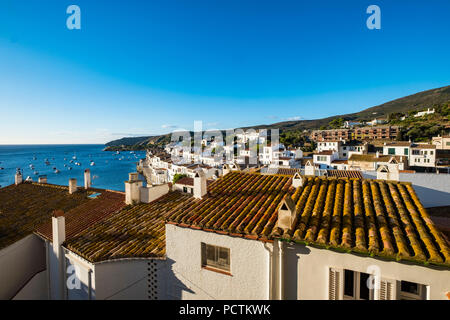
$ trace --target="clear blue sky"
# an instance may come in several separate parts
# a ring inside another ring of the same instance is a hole
[[[276,122],[288,119],[311,119],[352,112],[420,91],[450,84],[450,0],[423,1],[403,0],[390,1],[256,0],[188,0],[184,1],[100,0],[0,0],[0,144],[29,143],[101,143],[124,136],[166,133],[177,127],[192,129],[194,120],[202,120],[206,128],[227,128]],[[67,30],[66,25],[66,9],[71,3],[81,7],[82,30]],[[366,9],[371,3],[381,7],[381,30],[368,30],[366,26]]]

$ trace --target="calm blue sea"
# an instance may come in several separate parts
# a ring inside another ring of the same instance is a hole
[[[97,188],[101,188],[124,191],[124,183],[128,178],[128,173],[136,171],[136,164],[140,159],[145,157],[145,151],[136,151],[135,154],[128,152],[121,152],[121,153],[102,151],[105,145],[0,145],[0,186],[3,187],[14,183],[14,175],[17,168],[22,168],[25,180],[29,176],[37,183],[39,175],[47,175],[48,183],[64,185],[68,185],[69,178],[76,178],[80,186],[84,184],[84,170],[88,168],[91,170],[92,186]],[[53,168],[59,169],[60,173],[55,173]],[[80,162],[80,166],[75,165],[75,162]],[[92,160],[96,165],[90,166]],[[34,167],[34,170],[30,168],[31,163]],[[45,164],[47,158],[50,164]],[[68,170],[70,166],[73,170]],[[36,160],[32,159],[36,156]],[[72,158],[76,156],[76,160]],[[73,159],[73,163],[69,162]]]

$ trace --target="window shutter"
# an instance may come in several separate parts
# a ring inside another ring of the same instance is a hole
[[[342,298],[343,273],[341,269],[331,268],[329,268],[329,283],[328,287],[329,295],[329,300],[341,300]]]
[[[379,295],[379,300],[396,300],[396,291],[397,287],[396,282],[395,280],[382,278],[380,282]]]

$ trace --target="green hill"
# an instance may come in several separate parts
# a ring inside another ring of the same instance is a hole
[[[363,121],[371,120],[374,118],[385,118],[392,113],[406,113],[420,110],[424,110],[435,105],[443,104],[450,101],[450,86],[438,88],[421,92],[391,101],[385,103],[380,105],[368,108],[356,113],[337,115],[320,119],[292,121],[286,121],[272,124],[251,126],[242,129],[280,129],[281,132],[311,130],[318,129],[323,126],[327,126],[333,119],[343,118],[344,120]],[[144,137],[127,137],[109,142],[105,145],[111,150],[122,148],[133,149],[141,149],[147,146],[162,146],[170,141],[170,134],[165,135]]]

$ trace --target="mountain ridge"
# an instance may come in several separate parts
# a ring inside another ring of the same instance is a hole
[[[379,105],[367,108],[358,112],[340,115],[336,115],[318,119],[306,120],[300,120],[284,121],[271,124],[265,124],[238,128],[241,129],[280,129],[281,132],[303,130],[314,130],[326,125],[331,121],[338,118],[343,118],[344,120],[363,121],[367,121],[376,118],[385,118],[391,113],[407,113],[431,108],[435,105],[444,103],[450,100],[450,85],[442,87],[427,90],[389,101]],[[140,149],[146,145],[157,145],[166,143],[170,141],[170,132],[169,134],[141,137],[126,137],[105,143],[107,147],[134,146]]]

